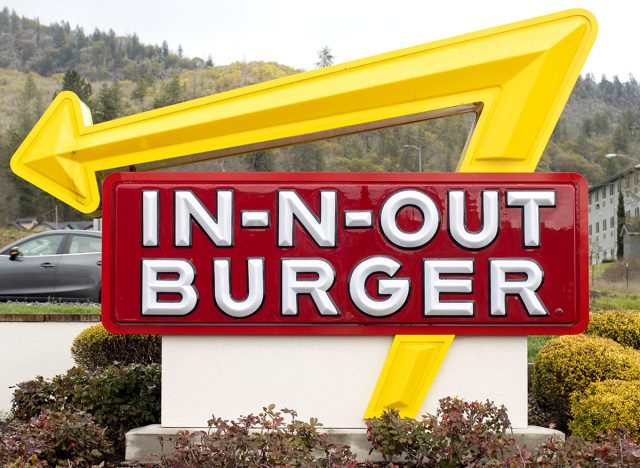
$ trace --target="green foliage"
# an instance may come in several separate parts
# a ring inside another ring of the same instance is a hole
[[[318,467],[355,466],[355,458],[347,446],[331,443],[327,434],[318,432],[319,422],[312,418],[308,423],[298,420],[296,411],[287,409],[275,411],[275,405],[270,405],[257,415],[242,416],[236,421],[229,421],[214,417],[208,422],[209,432],[200,431],[192,433],[181,431],[176,439],[173,453],[162,455],[162,466],[172,467],[249,466],[311,466]]]
[[[74,92],[84,103],[89,103],[92,93],[92,87],[75,69],[70,69],[64,74],[61,91],[65,91],[66,90]]]
[[[82,331],[72,342],[71,352],[74,359],[77,364],[91,370],[96,370],[116,364],[126,365],[135,363],[146,364],[161,363],[161,335],[117,335],[109,333],[100,323]]]
[[[609,289],[605,290],[597,290],[591,289],[590,308],[592,312],[615,310],[640,310],[640,295],[637,293],[622,291],[617,291]]]
[[[114,81],[109,85],[105,83],[102,86],[99,93],[97,102],[95,104],[93,115],[96,123],[112,120],[123,115],[124,105],[123,98],[120,85],[118,81]]]
[[[636,439],[640,438],[640,380],[629,381],[613,380],[592,383],[584,392],[575,392],[571,397],[571,411],[572,421],[568,424],[572,434],[577,435],[587,440],[595,440],[598,433],[603,433],[616,428],[623,424],[629,432],[630,436]]]
[[[197,58],[190,59],[181,57],[171,51],[166,41],[160,46],[143,45],[136,34],[120,37],[116,36],[113,30],[103,31],[96,29],[91,34],[87,34],[79,27],[72,28],[68,22],[64,21],[46,26],[41,24],[37,20],[22,18],[5,8],[0,13],[0,40],[3,45],[3,53],[0,59],[0,68],[13,68],[23,70],[31,70],[45,76],[74,69],[91,80],[102,80],[111,78],[136,80],[148,73],[159,75],[167,70],[182,69],[192,69],[204,65],[204,60]]]
[[[576,391],[582,391],[593,382],[612,379],[631,380],[640,379],[640,352],[623,346],[609,339],[588,335],[572,335],[558,337],[547,342],[538,355],[534,369],[531,390],[540,403],[554,411],[562,429],[568,420],[571,394]]]
[[[554,338],[554,336],[535,335],[531,335],[527,337],[528,347],[528,362],[531,363],[535,362],[538,355],[541,349],[547,341]]]
[[[106,435],[120,454],[124,448],[124,436],[128,430],[145,425],[160,422],[160,366],[156,364],[145,365],[133,364],[122,367],[110,367],[96,371],[90,371],[76,367],[48,381],[40,377],[34,380],[18,384],[14,392],[11,411],[16,419],[25,420],[36,416],[46,409],[59,410],[84,411],[91,414],[99,425],[106,428]]]
[[[95,463],[99,463],[110,456],[112,452],[111,444],[105,436],[105,430],[97,425],[91,415],[83,412],[57,411],[45,410],[27,422],[17,421],[12,422],[0,436],[0,463],[4,466],[12,465],[17,466],[90,466]]]
[[[558,468],[562,467],[599,468],[603,467],[612,468],[626,468],[635,467],[640,464],[640,447],[623,427],[598,436],[597,441],[593,442],[586,441],[578,437],[570,437],[565,441],[555,438],[548,439],[539,445],[531,452],[524,448],[518,448],[515,454],[508,458],[502,466],[512,468]]]
[[[623,192],[619,191],[618,195],[617,216],[617,250],[616,255],[618,259],[622,259],[624,256],[624,235],[622,229],[626,222],[626,213],[624,203],[624,199]]]
[[[506,456],[515,441],[506,433],[510,426],[505,406],[496,407],[494,403],[488,401],[484,403],[474,402],[469,403],[457,398],[448,397],[440,400],[437,415],[426,415],[420,420],[400,417],[398,411],[393,409],[385,412],[381,417],[367,420],[367,436],[374,450],[380,452],[386,462],[405,461],[408,466],[480,466],[495,465]]]
[[[590,317],[590,323],[586,333],[606,338],[609,338],[624,346],[640,350],[640,311],[627,310],[629,311],[611,311],[596,313],[592,313]]]
[[[178,74],[175,74],[171,80],[162,84],[159,91],[154,100],[153,108],[158,108],[167,106],[181,102],[185,100],[185,91]]]

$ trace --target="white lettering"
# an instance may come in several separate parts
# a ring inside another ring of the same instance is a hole
[[[233,243],[233,190],[217,190],[217,221],[209,212],[195,195],[189,190],[177,190],[174,195],[175,199],[175,247],[192,246],[192,226],[191,219],[195,220],[215,245],[219,247],[230,247]]]
[[[499,202],[498,191],[484,191],[482,194],[482,226],[480,230],[472,233],[468,231],[465,224],[466,214],[465,191],[449,191],[448,198],[449,230],[452,237],[456,242],[466,248],[473,249],[479,249],[487,246],[493,242],[498,234],[499,224]]]
[[[335,316],[341,315],[328,293],[335,280],[335,273],[330,263],[322,259],[286,259],[281,262],[281,284],[282,316],[292,316],[298,314],[298,295],[309,294],[313,300],[321,316]],[[302,273],[309,273],[317,275],[317,279],[298,279],[298,275]]]
[[[235,318],[244,318],[250,316],[259,309],[264,299],[264,259],[260,258],[249,258],[247,261],[247,287],[248,291],[247,296],[244,300],[237,301],[231,296],[230,259],[213,259],[214,296],[214,301],[223,313]]]
[[[367,314],[376,317],[383,317],[391,315],[396,312],[406,303],[409,294],[410,284],[409,279],[378,279],[377,284],[377,292],[381,295],[390,295],[386,300],[375,300],[366,293],[366,281],[373,273],[384,273],[392,278],[402,266],[398,261],[387,257],[377,256],[362,261],[353,269],[349,282],[349,293],[352,300],[358,309]]]
[[[461,301],[457,302],[451,301],[444,302],[440,301],[440,293],[472,293],[472,280],[467,278],[441,278],[441,274],[470,274],[474,272],[474,265],[472,260],[462,260],[440,259],[427,260],[423,258],[424,284],[424,316],[474,316],[474,305],[473,301]]]
[[[506,295],[513,295],[519,296],[529,316],[544,316],[549,315],[545,307],[536,293],[542,284],[544,276],[542,269],[536,262],[526,259],[504,259],[500,260],[490,260],[490,316],[505,316],[507,312]],[[522,274],[527,277],[523,280],[507,279],[508,273],[515,274]]]
[[[184,316],[193,311],[198,301],[197,291],[192,284],[195,277],[194,267],[188,262],[183,260],[167,259],[144,259],[142,263],[142,278],[141,293],[142,297],[141,314],[146,315],[177,316]],[[172,294],[177,294],[181,296],[180,301],[158,301],[159,293]],[[161,273],[177,275],[177,278],[165,279],[158,278]]]

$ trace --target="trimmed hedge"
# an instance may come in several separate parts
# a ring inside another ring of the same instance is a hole
[[[623,424],[629,432],[630,436],[636,438],[640,437],[640,380],[627,381],[617,380],[608,380],[591,384],[584,392],[575,392],[571,397],[571,414],[573,419],[569,424],[572,433],[588,440],[597,440],[597,435],[616,428]]]
[[[128,365],[136,363],[145,365],[161,362],[161,335],[118,335],[109,333],[100,323],[82,331],[73,341],[71,351],[74,359],[77,364],[88,369],[99,369],[116,364]]]
[[[586,333],[602,337],[611,339],[622,345],[640,350],[640,312],[636,311],[606,311],[608,312],[592,313],[590,317],[590,323]]]
[[[547,342],[541,350],[535,364],[532,382],[532,392],[541,403],[554,412],[563,429],[568,418],[570,409],[570,394],[584,390],[594,382],[613,379],[624,380],[640,380],[640,352],[623,346],[610,339],[587,335],[559,336]]]

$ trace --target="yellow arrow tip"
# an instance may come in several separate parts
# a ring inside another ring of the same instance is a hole
[[[100,201],[95,173],[87,169],[83,162],[76,157],[73,148],[82,128],[91,124],[90,111],[73,92],[65,91],[58,94],[11,159],[10,165],[13,172],[81,212],[90,213],[97,211]]]

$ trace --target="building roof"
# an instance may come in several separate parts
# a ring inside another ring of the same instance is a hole
[[[615,182],[623,177],[636,171],[640,169],[640,164],[636,164],[610,177],[590,186],[589,189],[589,193],[597,189],[610,184],[610,183]]]

